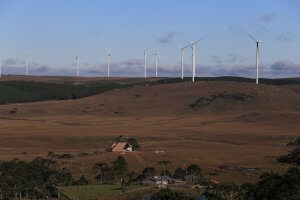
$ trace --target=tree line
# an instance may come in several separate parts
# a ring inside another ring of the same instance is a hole
[[[61,100],[76,99],[98,94],[99,93],[119,88],[128,87],[132,84],[121,84],[114,82],[93,82],[82,84],[60,83],[49,83],[29,81],[2,81],[0,84],[0,104],[21,103],[42,101],[53,100]]]
[[[205,178],[202,174],[202,168],[195,164],[191,164],[186,169],[178,168],[172,173],[166,169],[171,163],[165,159],[156,163],[164,168],[160,175],[164,176],[171,176],[172,178],[192,182],[198,190],[198,194],[204,196],[210,200],[225,200],[229,199],[234,200],[296,200],[300,199],[300,169],[295,167],[289,168],[285,173],[281,174],[272,172],[262,174],[258,183],[248,183],[240,185],[233,183],[225,183],[215,184]],[[61,169],[56,161],[52,159],[45,159],[39,157],[30,162],[26,162],[15,159],[8,161],[0,161],[0,199],[3,200],[22,198],[31,199],[42,199],[57,198],[59,194],[59,187],[75,185],[86,185],[91,183],[82,175],[78,180],[74,180],[70,171],[66,169]],[[126,186],[133,184],[141,184],[142,180],[151,178],[157,174],[155,167],[145,167],[140,174],[129,170],[127,160],[122,156],[118,156],[113,162],[109,164],[102,162],[95,163],[91,169],[97,184],[120,184],[121,190],[126,192]],[[166,189],[155,193],[150,200],[162,200],[167,199],[178,200],[192,200],[197,198],[190,194]]]

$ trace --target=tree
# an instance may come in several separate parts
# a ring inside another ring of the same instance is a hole
[[[102,167],[101,173],[102,174],[100,174],[95,177],[97,181],[100,181],[102,185],[103,184],[107,184],[110,183],[115,180],[115,175],[114,171],[111,167],[107,166],[103,168]]]
[[[221,195],[224,199],[232,200],[239,199],[241,198],[239,198],[240,196],[240,190],[239,186],[233,183],[221,183],[223,184],[216,185],[217,192],[218,191]]]
[[[252,200],[254,199],[254,195],[256,190],[256,184],[250,183],[246,183],[242,185],[241,188],[241,195],[242,199],[247,200]]]
[[[113,168],[117,176],[122,178],[122,177],[125,173],[126,172],[128,171],[128,166],[126,161],[124,157],[122,156],[118,156],[116,160],[113,163]]]
[[[163,166],[163,174],[165,177],[166,172],[165,174],[166,170],[166,167],[171,164],[171,162],[167,160],[161,160],[157,162],[158,165]]]
[[[187,179],[192,182],[195,183],[200,181],[200,177],[202,176],[201,171],[202,171],[200,167],[199,166],[195,164],[191,164],[186,170],[186,173],[188,176],[184,178]]]
[[[289,168],[283,175],[272,172],[270,173],[265,173],[261,176],[261,180],[256,184],[248,184],[242,186],[242,195],[248,195],[253,197],[252,199],[276,200],[281,200],[300,199],[299,191],[300,189],[300,168]],[[247,198],[250,199],[252,198]]]
[[[140,150],[140,147],[137,140],[134,138],[129,138],[128,137],[127,142],[131,147],[132,145],[132,150]]]
[[[35,198],[42,199],[57,197],[57,187],[62,186],[66,186],[70,185],[74,182],[71,173],[65,170],[63,171],[57,169],[55,161],[39,158],[35,158],[32,162],[29,163],[15,159],[11,161],[5,161],[1,162],[0,167],[0,195],[5,199],[12,199],[16,197],[25,197],[29,199]]]
[[[155,174],[155,168],[151,167],[146,167],[145,169],[144,167],[142,174],[144,178],[148,179],[154,176]]]
[[[174,173],[173,176],[173,178],[177,179],[184,180],[186,173],[182,168],[177,168]]]
[[[92,173],[97,175],[95,176],[99,178],[96,180],[100,179],[100,183],[103,184],[103,176],[106,171],[107,173],[107,170],[103,170],[109,166],[107,164],[102,162],[97,162],[99,163],[95,163],[93,167],[92,172]]]
[[[189,175],[201,176],[202,175],[201,172],[202,170],[199,166],[195,164],[191,164],[186,170],[186,173]]]

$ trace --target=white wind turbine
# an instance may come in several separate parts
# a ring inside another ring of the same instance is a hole
[[[247,34],[250,38],[256,42],[256,84],[258,84],[259,74],[259,45],[261,41],[256,40],[254,37],[249,34]]]
[[[78,54],[75,58],[75,60],[77,68],[76,76],[79,77],[80,76],[79,65],[79,56]]]
[[[109,79],[110,75],[110,71],[111,57],[111,52],[109,48],[108,55],[108,56],[107,60],[108,58],[107,63],[108,61],[107,66],[107,76]]]
[[[155,57],[155,76],[157,79],[158,75],[158,53],[157,52],[153,54]]]
[[[27,51],[25,54],[25,75],[28,76],[29,60],[29,54]]]
[[[195,71],[196,61],[195,57],[196,45],[197,43],[204,39],[205,38],[202,38],[198,40],[191,43],[188,42],[188,44],[192,49],[192,80],[194,83],[195,75]]]
[[[190,45],[187,45],[181,48],[181,79],[185,78],[184,77],[184,49],[188,47]]]

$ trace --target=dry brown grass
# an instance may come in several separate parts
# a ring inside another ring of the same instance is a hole
[[[123,155],[128,159],[131,170],[141,170],[145,165],[160,168],[155,164],[159,160],[166,159],[173,162],[169,169],[173,170],[177,167],[185,167],[192,163],[200,164],[207,176],[211,172],[216,172],[218,176],[210,176],[210,178],[223,181],[236,181],[241,182],[257,180],[262,172],[272,170],[279,171],[286,169],[288,165],[277,164],[274,157],[288,153],[285,144],[292,138],[300,135],[300,85],[274,86],[227,82],[197,82],[193,83],[181,83],[120,89],[77,100],[55,101],[20,104],[4,105],[0,106],[0,159],[10,159],[16,157],[26,160],[30,160],[38,156],[45,156],[50,151],[69,153],[76,155],[80,152],[86,152],[91,154],[95,151],[109,147],[115,137],[121,134],[138,138],[143,148],[141,155],[145,160],[144,164],[138,163],[131,154]],[[65,161],[64,165],[69,167],[78,175],[85,174],[92,180],[90,172],[92,164],[98,161],[104,161],[110,163],[119,154],[113,153],[100,153]],[[201,97],[205,97],[225,91],[229,93],[236,93],[255,94],[255,99],[247,102],[227,101],[217,101],[211,105],[196,111],[188,107]],[[257,172],[248,173],[238,172],[237,167],[252,167],[259,168]],[[14,114],[8,114],[11,110],[17,108],[18,112]],[[227,165],[227,170],[219,169],[223,165]],[[157,149],[166,152],[156,154]]]

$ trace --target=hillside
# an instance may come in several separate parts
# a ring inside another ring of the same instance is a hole
[[[153,82],[120,89],[112,90],[92,96],[72,100],[0,105],[0,159],[9,159],[15,157],[29,160],[37,156],[46,156],[49,151],[70,153],[76,155],[81,152],[87,152],[94,156],[76,157],[70,161],[66,161],[75,173],[88,173],[89,166],[96,160],[112,161],[116,155],[110,153],[91,154],[95,151],[110,147],[115,137],[119,135],[135,136],[139,141],[143,150],[141,155],[145,161],[143,165],[129,155],[125,155],[133,169],[140,170],[144,165],[154,166],[158,160],[166,159],[172,161],[170,171],[179,166],[183,167],[191,163],[196,163],[203,167],[206,173],[214,172],[219,175],[211,177],[218,180],[236,180],[242,182],[257,179],[262,172],[271,170],[280,171],[286,168],[276,162],[276,157],[287,154],[286,144],[300,134],[300,103],[299,84],[277,85],[262,84],[257,86],[251,83],[219,80],[213,81],[182,82],[166,84],[176,79],[159,80],[159,84]],[[239,169],[249,168],[258,169],[246,174]],[[158,154],[154,151],[164,151]]]

